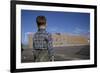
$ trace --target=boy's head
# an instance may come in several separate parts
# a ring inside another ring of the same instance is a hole
[[[45,16],[37,16],[36,20],[38,28],[42,28],[45,29],[46,27],[46,20]]]

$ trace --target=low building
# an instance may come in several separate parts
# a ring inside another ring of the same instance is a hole
[[[52,35],[53,41],[53,45],[54,47],[65,46],[71,46],[84,45],[88,45],[89,43],[89,42],[88,38],[84,37],[85,36],[74,35],[64,34],[56,33]]]
[[[53,35],[52,33],[53,43],[53,47],[67,46],[74,46],[85,45],[89,45],[89,39],[87,37],[76,35],[65,34],[59,33],[54,33]],[[29,48],[33,48],[33,41],[32,37],[33,39],[33,34],[31,33],[29,34],[28,35],[28,42]]]

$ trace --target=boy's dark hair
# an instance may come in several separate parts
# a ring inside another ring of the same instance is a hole
[[[44,16],[37,16],[36,20],[38,28],[40,25],[46,25],[46,17]]]

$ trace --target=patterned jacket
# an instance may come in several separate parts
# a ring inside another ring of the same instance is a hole
[[[33,39],[33,48],[36,49],[47,49],[49,51],[50,55],[53,55],[53,47],[52,40],[53,42],[51,34],[45,31],[47,30],[43,29],[40,29],[34,34]]]

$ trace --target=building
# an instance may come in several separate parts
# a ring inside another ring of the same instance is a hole
[[[89,45],[89,39],[87,37],[76,35],[65,34],[59,33],[54,33],[53,35],[52,33],[53,43],[53,47],[67,46],[74,46],[85,45]],[[29,48],[33,48],[33,39],[32,41],[33,34],[31,33],[29,34],[28,35],[28,42]]]
[[[34,34],[30,33],[28,35],[28,46],[29,48],[33,48],[33,35]]]
[[[56,33],[52,35],[53,41],[53,45],[54,47],[65,46],[71,46],[84,45],[88,45],[89,43],[89,42],[88,38],[84,37],[85,36],[74,35],[64,34],[58,33]]]

